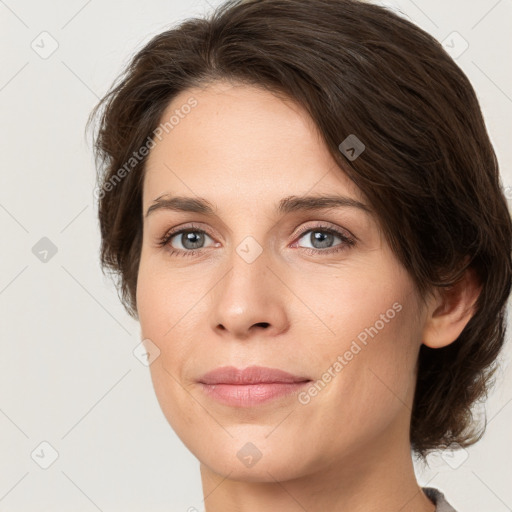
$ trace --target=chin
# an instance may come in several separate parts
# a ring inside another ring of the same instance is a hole
[[[270,482],[291,480],[305,474],[304,463],[304,454],[292,447],[283,449],[274,445],[263,438],[254,437],[252,443],[249,436],[244,436],[244,441],[240,441],[235,438],[223,443],[215,444],[215,449],[206,453],[202,450],[192,450],[201,463],[212,471],[231,480],[235,480],[251,482]]]

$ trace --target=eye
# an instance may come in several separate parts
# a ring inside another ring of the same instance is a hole
[[[175,234],[169,240],[171,247],[177,248],[181,250],[190,250],[202,248],[205,242],[205,238],[210,238],[205,232],[201,231],[192,231],[188,230],[186,231],[182,231]],[[175,239],[181,247],[175,247],[172,242],[173,239]]]
[[[206,239],[214,240],[203,230],[192,226],[180,230],[168,232],[158,241],[158,245],[162,247],[168,247],[169,252],[174,255],[190,256],[195,254],[197,250],[203,250]]]
[[[307,242],[311,244],[310,247],[295,244],[295,246],[302,247],[312,254],[337,252],[355,244],[354,240],[339,231],[327,226],[315,226],[317,227],[307,229],[301,233],[299,241],[303,239]],[[336,242],[336,238],[341,242],[333,246]]]

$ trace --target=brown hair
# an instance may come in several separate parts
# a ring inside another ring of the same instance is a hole
[[[421,345],[410,433],[412,449],[423,458],[429,451],[453,445],[470,446],[484,434],[475,428],[471,406],[487,395],[505,337],[505,308],[511,285],[511,219],[500,181],[498,165],[474,90],[465,75],[433,37],[398,15],[378,6],[354,0],[230,0],[205,19],[190,19],[154,37],[135,55],[125,71],[92,112],[88,124],[101,112],[95,143],[98,172],[102,267],[117,275],[121,301],[130,315],[137,319],[136,286],[142,239],[142,190],[145,157],[133,161],[133,154],[148,142],[169,102],[182,90],[221,79],[262,87],[295,100],[309,112],[339,166],[360,189],[376,213],[391,248],[413,278],[421,298],[437,287],[448,287],[457,282],[469,265],[476,273],[482,286],[473,317],[455,342],[437,350]],[[345,157],[338,145],[352,133],[366,146],[364,152],[354,160]]]

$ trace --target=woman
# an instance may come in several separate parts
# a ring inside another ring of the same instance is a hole
[[[511,221],[500,183],[498,166],[472,85],[435,39],[415,25],[380,7],[355,0],[237,0],[228,2],[207,19],[192,19],[153,38],[133,59],[122,77],[96,108],[92,117],[102,112],[95,145],[99,162],[99,215],[102,239],[102,265],[118,274],[121,297],[128,312],[140,322],[156,396],[171,427],[200,462],[205,511],[307,511],[344,510],[423,512],[454,510],[437,488],[419,488],[414,472],[412,454],[423,458],[433,450],[470,446],[482,436],[481,426],[472,423],[471,406],[485,394],[504,340],[506,302],[511,286]]]

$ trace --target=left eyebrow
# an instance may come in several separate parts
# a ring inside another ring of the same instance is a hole
[[[369,214],[373,214],[371,208],[356,199],[344,196],[334,195],[319,195],[313,196],[289,196],[281,200],[276,207],[277,214],[285,214],[301,210],[315,211],[343,207],[347,207],[358,208]],[[217,210],[209,201],[203,198],[199,197],[194,198],[190,197],[178,196],[172,197],[167,195],[163,195],[155,199],[153,203],[148,209],[145,216],[148,217],[150,213],[160,209],[188,212],[200,213],[206,215],[215,215]]]
[[[278,213],[284,214],[300,210],[307,210],[312,211],[344,207],[358,208],[371,215],[373,214],[373,210],[365,204],[353,198],[339,195],[318,195],[316,196],[290,196],[281,200],[277,208]]]

